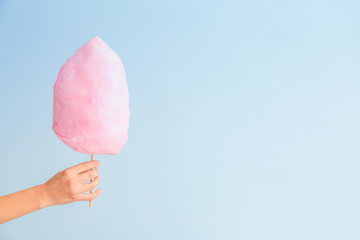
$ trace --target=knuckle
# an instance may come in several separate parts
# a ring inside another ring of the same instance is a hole
[[[98,184],[100,181],[100,176],[97,176],[95,180],[94,179],[94,183]]]
[[[76,185],[72,182],[74,181],[68,181],[67,183],[69,190],[70,194],[74,195],[74,193],[75,195],[77,191],[75,190],[77,190]]]
[[[91,173],[88,173],[86,179],[86,181],[92,181],[93,179],[93,177]]]
[[[94,182],[91,183],[90,186],[91,189],[95,189],[99,183],[94,181]]]
[[[70,171],[71,170],[67,169],[62,172],[64,177],[67,178],[71,177],[70,176]]]
[[[93,189],[99,184],[98,181],[94,180],[96,181],[94,181],[90,183],[91,185],[92,190]]]
[[[97,175],[97,171],[95,170],[90,172],[90,176],[92,179],[96,177]]]

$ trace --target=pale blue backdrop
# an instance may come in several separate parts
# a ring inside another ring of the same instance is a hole
[[[158,0],[106,1],[19,1],[1,0],[0,5],[0,154],[1,158],[0,196],[42,183],[62,169],[89,160],[89,156],[75,152],[62,143],[52,131],[52,89],[60,66],[82,45],[97,34],[114,49],[122,59],[126,70],[131,100],[131,119],[128,142],[118,156],[99,155],[102,193],[90,210],[87,201],[45,209],[0,226],[0,240],[124,239],[129,240],[207,240],[272,239],[277,240],[360,239],[360,209],[360,107],[360,2],[355,0],[244,1],[232,0],[198,1],[188,0],[165,1]]]

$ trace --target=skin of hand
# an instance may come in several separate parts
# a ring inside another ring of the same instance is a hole
[[[90,194],[86,193],[95,188],[99,183],[100,179],[99,170],[95,168],[100,166],[100,162],[95,160],[93,161],[89,161],[67,169],[58,173],[45,183],[43,187],[47,196],[45,201],[48,206],[57,205],[61,205],[71,203],[75,201],[87,201],[92,200],[98,197],[101,192],[101,189],[96,190],[95,192]],[[89,183],[84,183],[90,180],[95,179]]]
[[[102,190],[98,189],[92,193],[86,193],[95,188],[99,183],[100,179],[99,170],[95,168],[100,167],[100,161],[95,160],[82,163],[59,172],[45,183],[31,188],[0,197],[0,224],[4,223],[27,214],[50,206],[67,204],[77,201],[87,201],[95,199],[99,196]]]

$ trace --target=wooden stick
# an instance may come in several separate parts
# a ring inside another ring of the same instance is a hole
[[[89,203],[89,207],[92,207],[93,205],[93,200],[90,200]],[[94,155],[92,153],[91,155],[91,161],[95,160],[94,159]],[[93,193],[93,190],[90,190],[90,193]],[[91,178],[90,182],[94,181],[92,179]]]

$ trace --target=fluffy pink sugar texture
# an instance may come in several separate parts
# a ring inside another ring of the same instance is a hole
[[[54,86],[53,117],[53,124],[52,128],[57,136],[67,145],[78,152],[89,154],[107,154],[114,155],[120,152],[128,139],[128,130],[130,113],[129,110],[129,95],[125,72],[122,62],[118,55],[102,40],[98,37],[94,37],[79,49],[65,63],[61,68]]]

